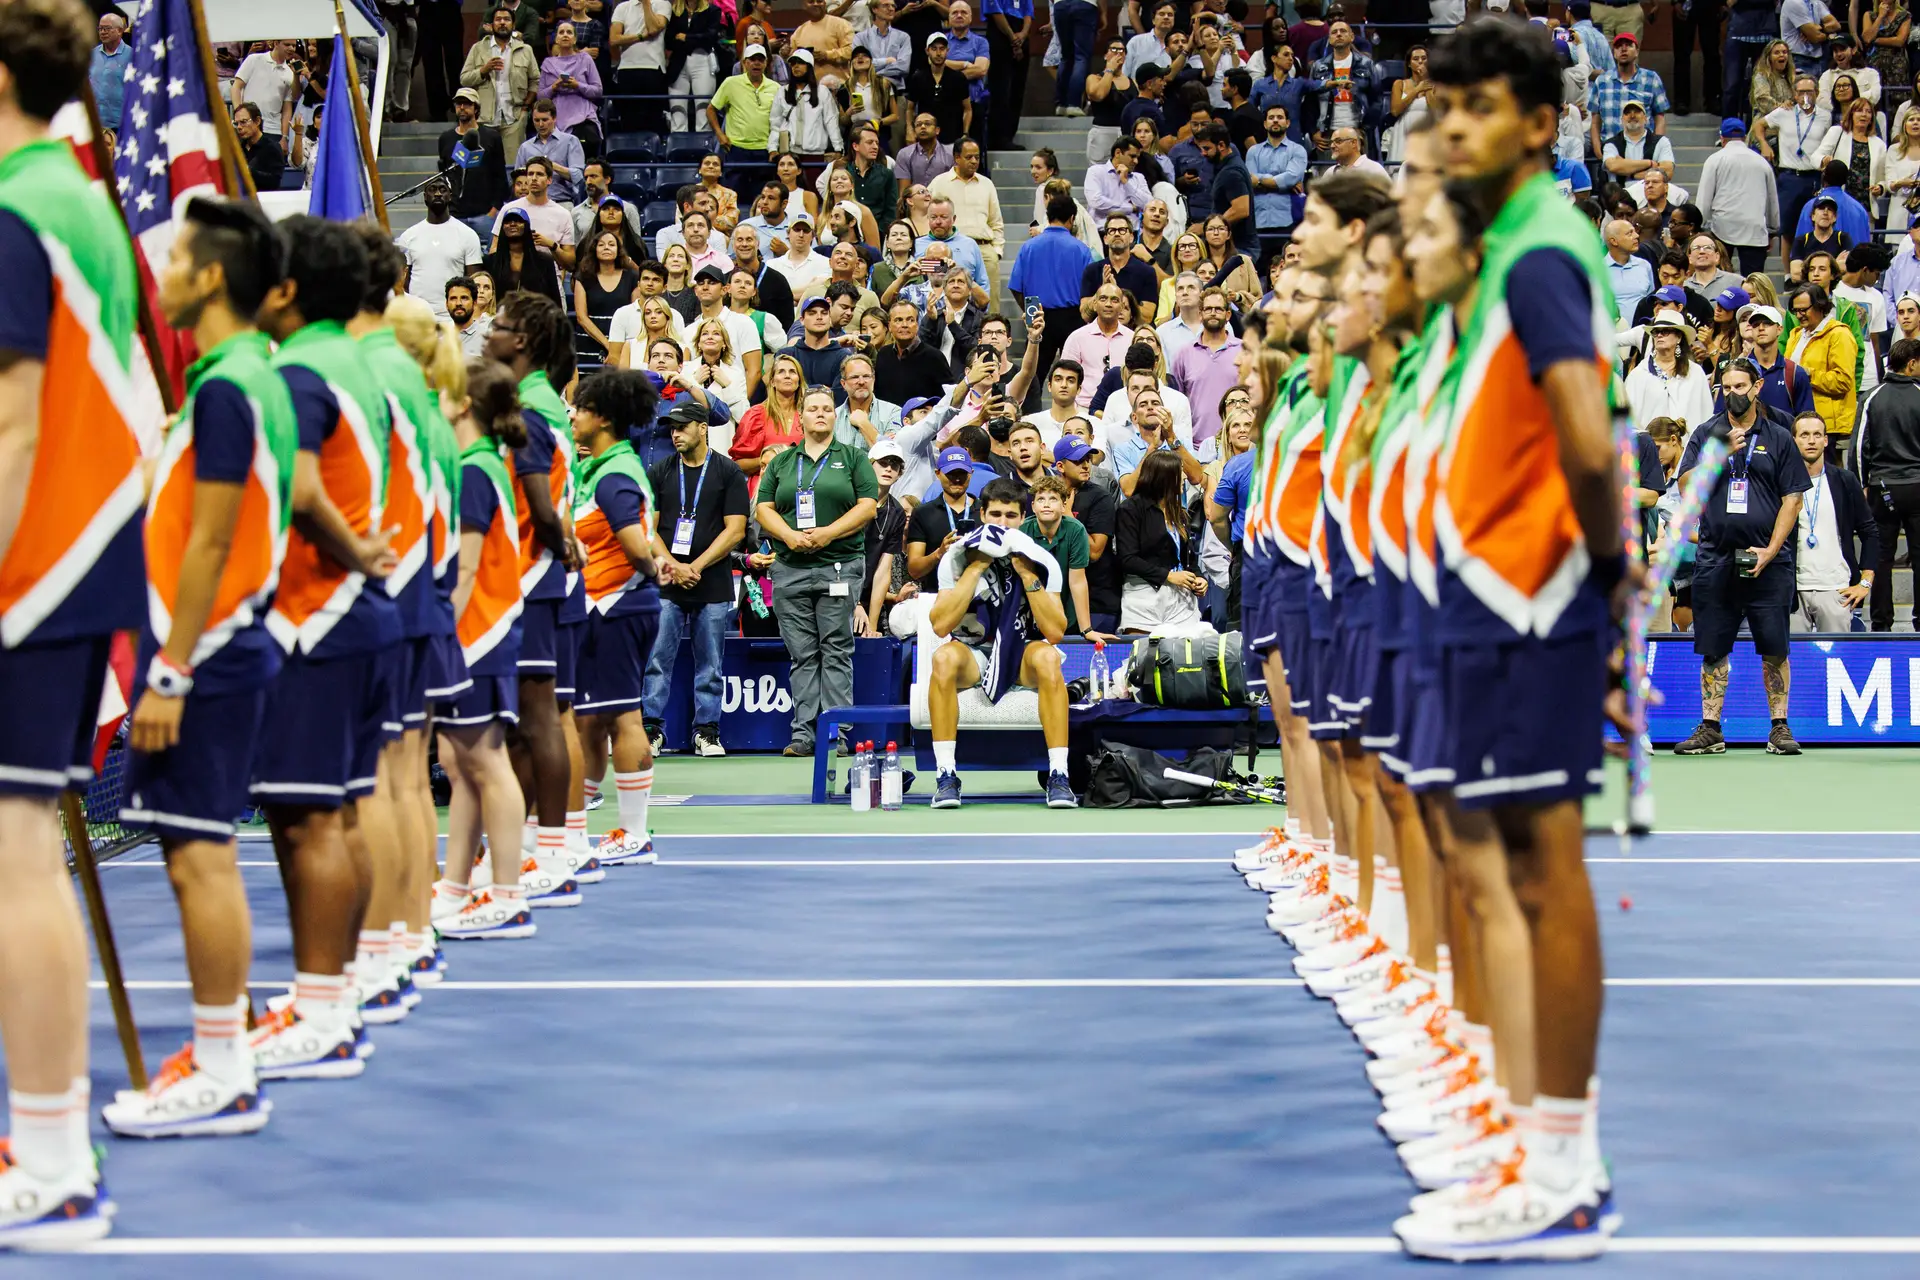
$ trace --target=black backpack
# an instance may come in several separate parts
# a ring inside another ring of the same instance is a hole
[[[1238,631],[1222,634],[1152,637],[1135,642],[1128,661],[1127,678],[1136,702],[1159,707],[1202,710],[1228,709],[1247,706],[1246,676],[1242,662],[1242,638]]]
[[[1182,763],[1176,763],[1147,748],[1102,741],[1093,761],[1085,798],[1089,808],[1181,807],[1229,799],[1213,789],[1191,783],[1169,780],[1164,774],[1169,767],[1208,778],[1225,779],[1231,772],[1234,757],[1210,748],[1198,748]]]

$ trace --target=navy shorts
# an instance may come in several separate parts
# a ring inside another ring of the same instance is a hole
[[[1309,705],[1306,712],[1311,737],[1316,740],[1337,740],[1348,735],[1348,726],[1344,715],[1334,704],[1335,685],[1339,675],[1339,657],[1334,639],[1318,638],[1307,641],[1311,653],[1309,679]]]
[[[248,807],[254,755],[270,696],[267,687],[255,691],[213,695],[194,692],[187,696],[178,742],[166,751],[153,754],[130,750],[127,757],[126,799],[119,815],[123,825],[148,828],[172,843],[193,840],[225,841],[234,835],[234,817]]]
[[[1493,645],[1444,647],[1441,654],[1441,683],[1447,715],[1447,759],[1455,774],[1453,793],[1464,808],[1520,803],[1548,803],[1581,797],[1599,791],[1602,781],[1603,701],[1607,687],[1605,637],[1592,634],[1552,642],[1531,638]]]
[[[1447,756],[1448,742],[1446,710],[1437,663],[1424,661],[1413,650],[1400,654],[1396,666],[1397,730],[1399,742],[1394,754],[1400,767],[1395,772],[1415,794],[1451,789],[1456,776]]]
[[[1371,699],[1362,722],[1360,742],[1362,747],[1379,755],[1382,766],[1397,777],[1405,775],[1404,761],[1394,755],[1400,742],[1398,724],[1400,695],[1399,684],[1404,679],[1405,651],[1377,653]]]
[[[1756,652],[1763,657],[1786,657],[1789,653],[1789,616],[1797,604],[1795,566],[1789,558],[1775,559],[1758,578],[1741,577],[1730,557],[1701,557],[1697,560],[1692,586],[1694,649],[1707,662],[1716,662],[1732,653],[1743,620],[1749,628]]]
[[[429,704],[442,703],[465,691],[472,683],[458,637],[454,634],[441,634],[427,637],[428,659],[425,694]]]
[[[557,703],[564,708],[576,701],[579,657],[589,624],[584,621],[564,623],[558,627],[555,646],[556,676],[555,694]]]
[[[430,636],[409,637],[404,641],[403,678],[400,682],[399,718],[404,730],[422,729],[426,719],[429,700],[428,690],[434,678],[434,638]]]
[[[111,638],[104,636],[69,639],[50,644],[0,649],[0,794],[54,798],[69,786],[86,784],[92,777],[92,749],[105,681]]]
[[[1337,668],[1330,687],[1329,704],[1352,730],[1359,730],[1363,725],[1372,700],[1378,662],[1373,627],[1367,626],[1341,626],[1332,644]]]
[[[252,795],[259,803],[335,808],[373,791],[379,755],[389,738],[387,729],[398,703],[391,687],[401,649],[315,661],[300,652],[289,655],[268,699],[267,726],[257,747]]]
[[[452,699],[439,705],[436,710],[436,725],[440,727],[484,726],[497,720],[506,724],[518,724],[519,676],[476,676],[470,678],[466,688]]]
[[[521,650],[517,665],[520,679],[557,679],[558,660],[557,652],[560,635],[558,616],[563,599],[524,600],[521,618]]]
[[[1256,551],[1245,554],[1242,561],[1241,624],[1243,652],[1248,658],[1250,672],[1267,654],[1279,648],[1278,593],[1273,590],[1276,551]]]
[[[1290,713],[1304,717],[1310,711],[1313,670],[1313,644],[1310,638],[1308,614],[1302,609],[1286,609],[1277,614],[1280,632],[1280,647],[1289,687]]]
[[[659,627],[658,611],[613,617],[594,615],[583,629],[585,642],[579,659],[579,687],[574,707],[579,714],[610,715],[640,709],[645,671]]]

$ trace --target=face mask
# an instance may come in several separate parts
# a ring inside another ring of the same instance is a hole
[[[1753,401],[1750,395],[1738,393],[1728,393],[1725,397],[1726,406],[1730,417],[1737,418],[1744,417],[1752,407]]]

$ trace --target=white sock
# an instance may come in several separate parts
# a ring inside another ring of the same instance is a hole
[[[1582,1133],[1587,1107],[1587,1098],[1566,1099],[1537,1094],[1522,1126],[1522,1140],[1527,1152],[1525,1169],[1528,1179],[1555,1191],[1567,1191],[1575,1185],[1581,1173]]]
[[[1297,818],[1289,817],[1284,822],[1284,834],[1291,840],[1299,841],[1303,834],[1303,827]]]
[[[91,1109],[91,1082],[88,1076],[76,1076],[69,1092],[74,1105],[71,1118],[73,1128],[73,1141],[83,1157],[91,1160],[93,1156],[93,1147],[90,1129]],[[241,1006],[243,1028],[245,1007],[244,998]],[[251,1062],[250,1050],[247,1058]]]
[[[1581,1138],[1582,1150],[1581,1157],[1583,1165],[1590,1170],[1604,1169],[1604,1162],[1600,1153],[1597,1131],[1600,1083],[1597,1073],[1589,1078]]]
[[[436,901],[451,904],[457,907],[463,905],[470,898],[471,891],[468,885],[456,883],[442,878],[434,884],[434,896]]]
[[[492,886],[490,892],[494,901],[511,909],[517,909],[524,899],[524,888],[517,880],[511,884],[496,884]]]
[[[1484,1075],[1491,1078],[1495,1073],[1495,1059],[1493,1042],[1490,1029],[1483,1025],[1463,1021],[1460,1036],[1463,1046],[1479,1060]]]
[[[956,740],[943,741],[935,740],[932,744],[937,773],[956,772]]]
[[[87,1154],[87,1142],[75,1138],[84,1131],[85,1114],[83,1109],[80,1126],[74,1121],[77,1083],[60,1094],[39,1095],[9,1090],[11,1155],[28,1173],[43,1180],[51,1181],[68,1176]]]
[[[588,849],[587,811],[583,809],[576,811],[569,811],[566,816],[566,848],[570,851],[584,854]]]
[[[522,852],[530,856],[537,847],[538,820],[536,815],[530,813],[523,826],[522,843]]]
[[[1048,747],[1048,755],[1050,772],[1066,775],[1069,771],[1068,754],[1069,749],[1065,747]]]
[[[362,929],[359,934],[355,968],[356,977],[361,983],[370,985],[385,980],[389,971],[390,939],[387,930],[381,929],[370,930]]]
[[[558,828],[539,828],[537,836],[536,853],[539,858],[557,860],[564,857],[566,849],[567,833],[564,827]]]
[[[644,839],[648,834],[647,809],[655,772],[649,767],[632,773],[615,772],[618,808],[621,826],[629,835]]]
[[[352,1008],[352,998],[349,994],[349,983],[346,974],[326,975],[296,972],[294,1009],[302,1020],[334,1021],[348,1019]]]
[[[1453,969],[1450,948],[1447,943],[1438,943],[1436,950],[1437,959],[1436,968],[1437,981],[1435,985],[1442,1002],[1451,1007],[1454,1001]]]
[[[246,1084],[254,1077],[251,1056],[245,1040],[246,997],[233,1004],[192,1004],[194,1059],[199,1068],[222,1081],[231,1084]]]

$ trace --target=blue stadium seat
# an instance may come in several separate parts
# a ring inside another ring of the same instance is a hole
[[[628,194],[623,190],[623,195],[636,203],[642,203],[652,198],[654,189],[652,165],[615,163],[613,167],[609,186],[615,189],[628,189],[639,192],[637,196]]]
[[[644,230],[649,239],[659,230],[674,223],[677,216],[677,208],[673,201],[651,201],[644,206],[641,219]]]
[[[610,183],[609,189],[611,193],[636,206],[644,205],[650,201],[653,193],[650,188],[633,182],[616,181]]]
[[[653,167],[652,176],[655,191],[662,199],[671,199],[678,187],[699,182],[698,164],[661,164]]]
[[[714,138],[711,134],[700,132],[680,132],[667,135],[663,159],[669,162],[698,163],[703,157],[716,151]]]
[[[648,133],[614,133],[607,136],[603,155],[612,164],[632,164],[653,162],[659,160],[660,140],[659,135]]]
[[[283,170],[280,182],[279,190],[286,191],[297,191],[303,189],[307,175],[303,169],[295,168],[290,166]]]

